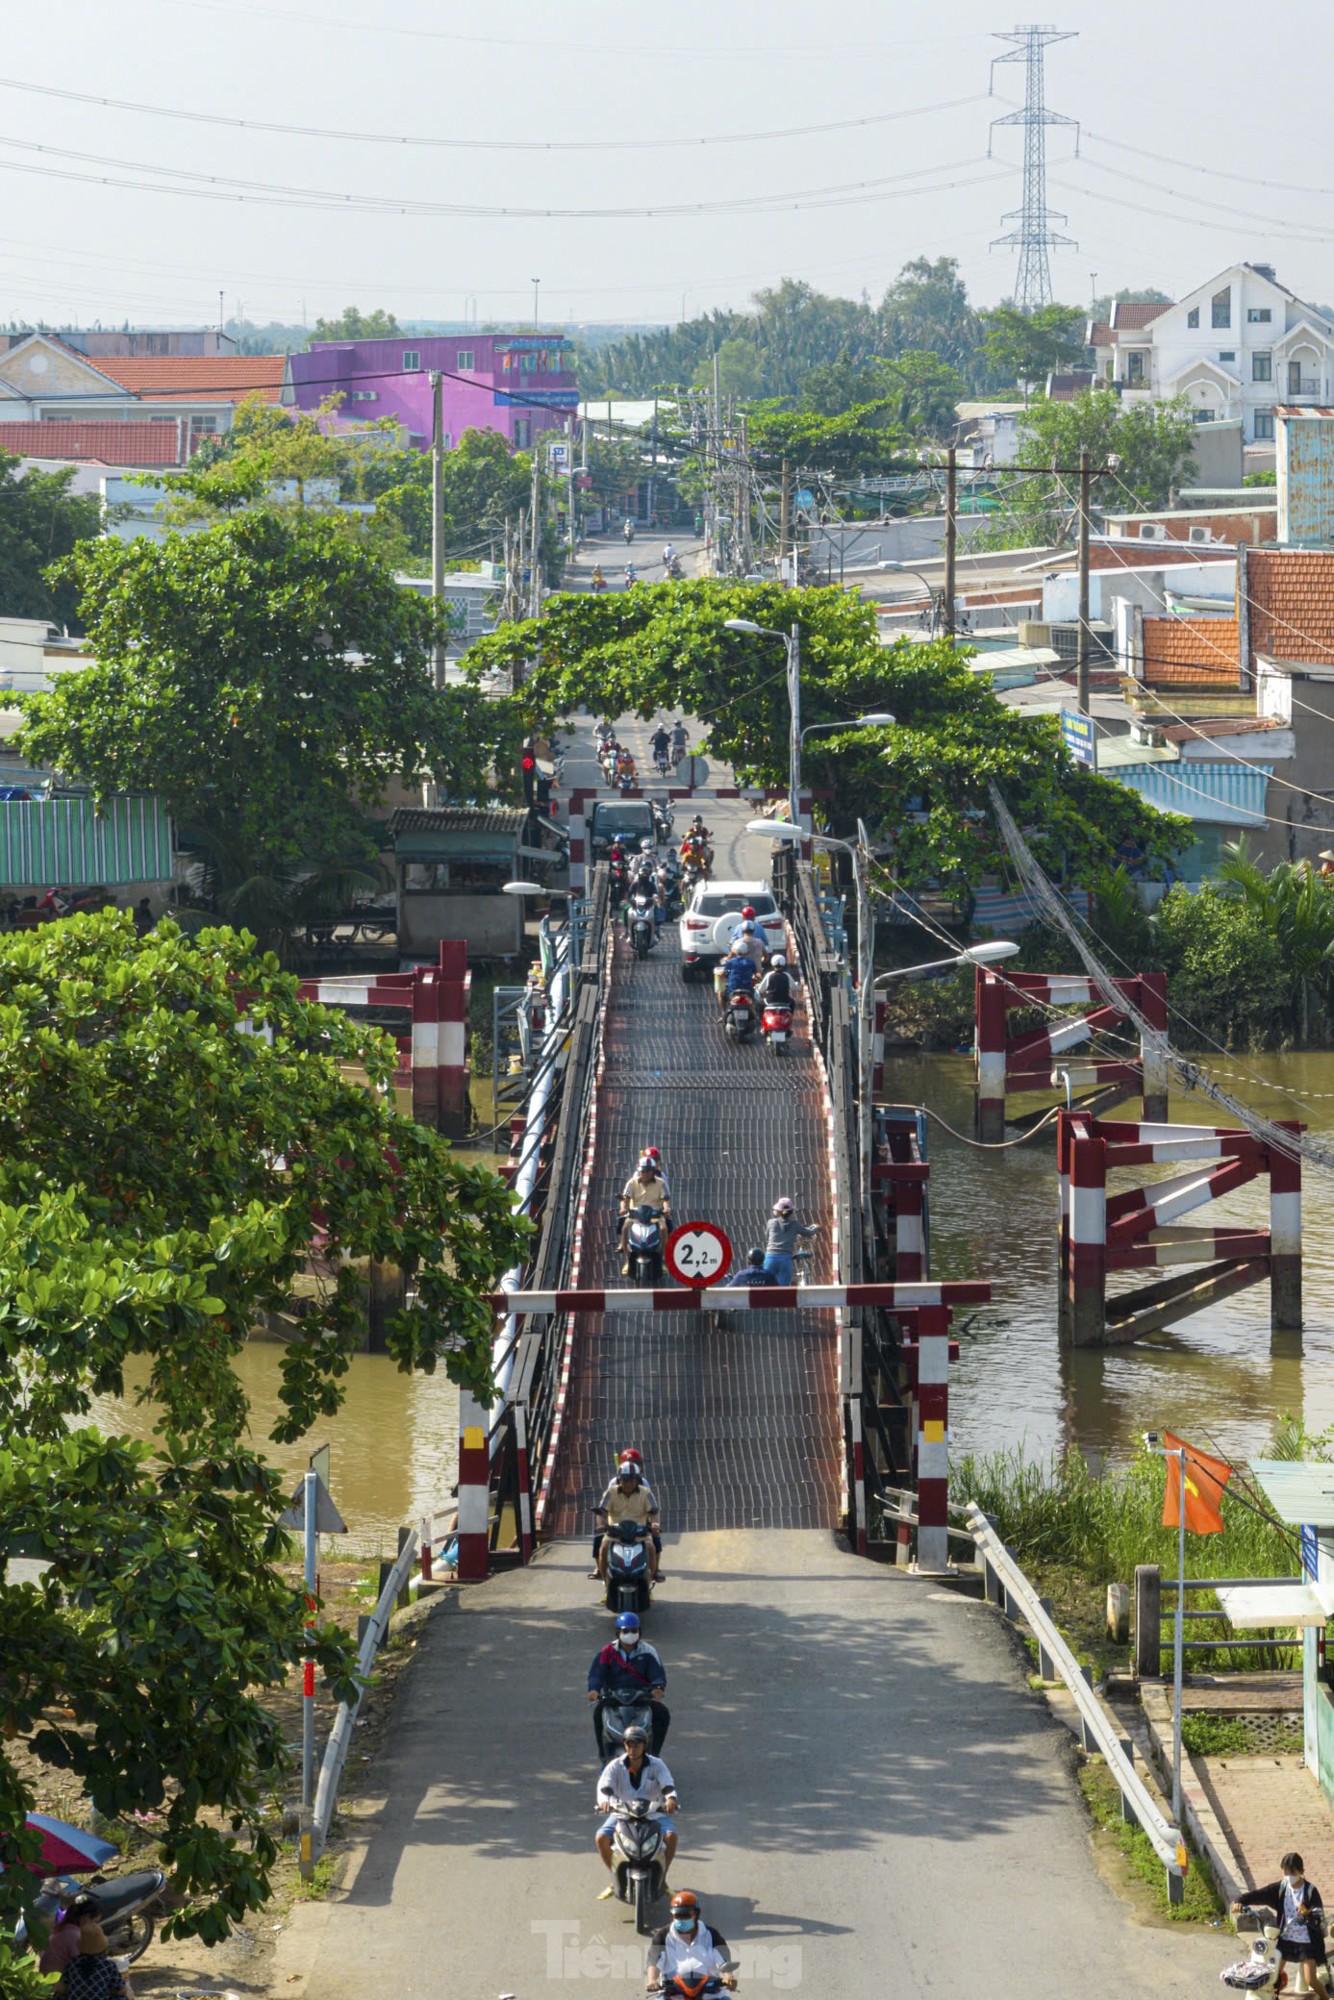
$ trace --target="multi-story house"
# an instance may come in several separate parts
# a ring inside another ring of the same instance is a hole
[[[1173,304],[1117,305],[1109,321],[1089,325],[1089,343],[1095,351],[1097,379],[1131,401],[1165,401],[1183,395],[1198,423],[1241,421],[1244,444],[1273,442],[1276,406],[1325,405],[1334,399],[1334,323],[1279,283],[1268,264],[1238,263]]]
[[[307,352],[290,356],[290,384],[282,399],[310,411],[331,395],[340,397],[339,418],[356,422],[392,416],[417,448],[429,446],[432,426],[431,372],[442,372],[443,427],[447,444],[454,444],[467,428],[499,431],[515,449],[527,449],[542,431],[561,428],[577,410],[579,398],[569,340],[557,333],[470,333],[454,336],[399,335],[392,338],[314,344]]]
[[[179,443],[160,455],[134,456],[131,463],[160,464],[184,461],[201,437],[230,429],[237,404],[253,394],[268,402],[277,402],[287,365],[283,356],[150,354],[86,356],[51,335],[35,332],[14,340],[0,355],[0,422],[29,426],[22,455],[69,457],[70,426],[114,423],[153,424]],[[100,455],[115,462],[117,454],[104,438]]]

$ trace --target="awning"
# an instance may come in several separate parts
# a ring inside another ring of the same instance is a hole
[[[1291,1526],[1309,1526],[1325,1532],[1334,1530],[1334,1466],[1314,1461],[1251,1461],[1251,1472],[1278,1519]]]
[[[1191,759],[1169,765],[1146,763],[1123,766],[1107,774],[1160,810],[1180,814],[1198,822],[1255,828],[1265,824],[1265,797],[1272,766],[1245,765],[1233,759],[1214,761]]]
[[[1306,1626],[1325,1627],[1326,1613],[1315,1593],[1308,1585],[1295,1582],[1289,1586],[1263,1585],[1242,1585],[1220,1586],[1216,1594],[1228,1622],[1236,1629],[1294,1628]]]
[[[0,883],[14,888],[59,885],[73,887],[112,886],[142,882],[168,882],[172,876],[172,828],[167,814],[156,798],[124,797],[107,800],[100,814],[91,797],[0,803]]]

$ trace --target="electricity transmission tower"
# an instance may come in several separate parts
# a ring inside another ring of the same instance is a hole
[[[1026,66],[1025,107],[993,121],[991,126],[1021,126],[1024,131],[1023,207],[1002,217],[1002,221],[1019,223],[1011,233],[993,241],[992,247],[1017,247],[1020,253],[1014,301],[1021,312],[1029,314],[1052,302],[1049,248],[1079,246],[1052,228],[1053,221],[1067,222],[1067,216],[1048,209],[1046,202],[1046,127],[1051,126],[1077,126],[1079,122],[1047,109],[1044,99],[1044,50],[1050,44],[1075,37],[1074,31],[1059,31],[1049,24],[1030,24],[995,36],[1014,45],[1008,53],[992,60],[992,91],[996,66],[1023,61]]]

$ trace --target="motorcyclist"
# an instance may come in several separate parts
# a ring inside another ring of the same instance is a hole
[[[595,1704],[594,1727],[599,1753],[605,1757],[601,1725],[601,1704],[603,1700],[622,1701],[641,1699],[647,1693],[652,1703],[652,1755],[658,1755],[670,1725],[670,1714],[662,1698],[665,1691],[666,1671],[658,1652],[642,1638],[639,1614],[625,1611],[616,1617],[617,1641],[603,1647],[594,1658],[588,1674],[588,1700]]]
[[[600,592],[606,590],[608,586],[600,564],[595,566],[592,572],[590,583],[590,589],[594,592]]]
[[[676,552],[673,544],[669,541],[664,545],[662,556],[664,567],[669,569],[676,559]]]
[[[635,563],[631,562],[625,565],[624,580],[626,588],[634,587],[638,581]]]
[[[782,1196],[774,1204],[767,1225],[765,1267],[772,1272],[778,1285],[789,1286],[793,1283],[793,1254],[798,1238],[810,1238],[818,1233],[818,1225],[803,1225],[798,1222],[792,1197]]]
[[[652,1162],[642,1159],[621,1192],[618,1243],[622,1261],[622,1275],[628,1275],[627,1239],[630,1213],[646,1204],[659,1215],[665,1225],[670,1219],[672,1200],[666,1183]]]
[[[652,1534],[657,1518],[657,1500],[644,1483],[641,1470],[634,1460],[624,1457],[618,1465],[616,1478],[607,1488],[597,1512],[605,1515],[606,1525],[611,1528],[627,1521],[641,1524],[650,1531],[646,1546],[651,1580],[658,1581],[658,1552]],[[609,1537],[604,1533],[600,1536],[595,1573],[597,1579],[605,1584]]]
[[[789,967],[785,954],[776,951],[771,960],[769,970],[757,988],[757,998],[762,1006],[794,1008],[796,999],[796,979]]]
[[[739,1288],[772,1287],[778,1282],[764,1264],[765,1252],[761,1246],[753,1246],[747,1250],[747,1264],[722,1281],[722,1288]]]
[[[613,1866],[612,1837],[619,1812],[632,1802],[643,1800],[656,1808],[663,1835],[663,1872],[669,1871],[676,1846],[676,1832],[671,1817],[680,1807],[672,1774],[661,1760],[647,1753],[647,1732],[633,1724],[625,1733],[626,1754],[611,1760],[599,1776],[596,1807],[606,1815],[596,1837],[596,1844],[610,1874]],[[614,1880],[600,1893],[599,1900],[610,1899],[615,1893]]]
[[[743,991],[753,996],[756,983],[758,969],[755,958],[745,948],[745,940],[738,939],[723,962],[723,975],[720,984],[720,1006],[725,1011],[734,994]]]
[[[723,1968],[731,1962],[730,1948],[721,1931],[704,1923],[698,1898],[691,1891],[681,1891],[671,1898],[671,1920],[669,1925],[652,1933],[647,1959],[646,1991],[659,1992],[666,1981],[682,1974],[693,1982],[708,1974],[714,1975],[725,1988],[734,1989],[737,1984],[735,1974]]]
[[[668,760],[670,745],[670,737],[665,724],[659,723],[651,739],[651,745],[655,763],[660,763]]]
[[[756,968],[757,974],[762,971],[767,954],[767,942],[759,930],[752,911],[748,917],[743,911],[741,925],[733,932],[730,948],[732,952],[750,957]]]
[[[616,751],[615,772],[616,781],[620,783],[627,779],[633,785],[637,783],[637,766],[633,755],[627,747],[618,744]]]
[[[678,719],[673,726],[671,744],[673,761],[679,763],[685,755],[686,750],[687,734],[683,720]]]
[[[594,1511],[598,1525],[592,1539],[592,1554],[595,1566],[588,1574],[591,1581],[597,1574],[596,1564],[601,1540],[605,1528],[610,1498],[621,1480],[621,1468],[631,1466],[638,1472],[642,1490],[647,1500],[653,1544],[660,1559],[662,1543],[659,1523],[660,1509],[656,1494],[644,1478],[642,1453],[636,1448],[629,1447],[618,1452],[616,1460],[617,1470],[605,1489]]]
[[[636,530],[636,524],[632,517],[625,517],[622,530],[624,541],[628,545],[634,541]]]

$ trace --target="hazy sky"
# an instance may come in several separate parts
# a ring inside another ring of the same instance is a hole
[[[8,13],[0,58],[0,166],[6,198],[0,232],[0,315],[150,324],[213,322],[222,288],[228,314],[298,321],[354,302],[411,316],[531,319],[537,277],[542,319],[670,319],[714,305],[742,305],[755,288],[797,275],[828,291],[875,297],[913,255],[958,257],[974,299],[988,304],[1012,289],[1015,253],[987,248],[1020,198],[1021,133],[1001,130],[988,160],[988,120],[1022,101],[1022,65],[997,71],[999,102],[986,100],[990,60],[1016,18],[976,0],[844,0],[837,6],[786,0],[518,0],[491,7],[433,0],[44,0]],[[1069,0],[1054,24],[1079,36],[1047,51],[1047,104],[1083,124],[1082,157],[1074,158],[1074,131],[1049,132],[1049,198],[1080,247],[1053,256],[1056,296],[1083,304],[1092,290],[1150,283],[1177,295],[1238,258],[1266,259],[1299,294],[1334,302],[1334,148],[1329,103],[1334,14],[1327,5]],[[757,200],[754,211],[579,217],[568,210],[647,210]],[[194,114],[189,120],[34,93],[33,85]],[[266,132],[200,118],[320,127],[332,137]],[[440,208],[568,211],[565,215],[448,214]],[[469,145],[371,143],[353,132]],[[678,143],[768,133],[744,144]]]

